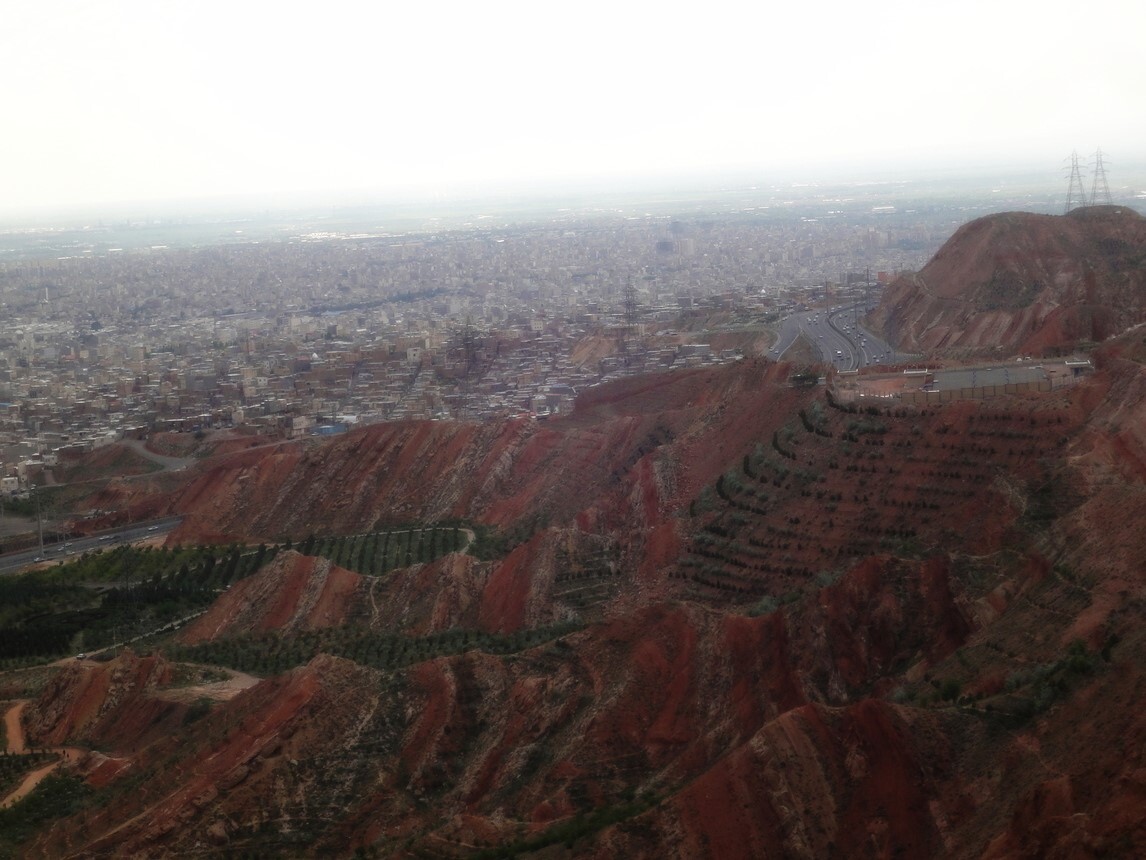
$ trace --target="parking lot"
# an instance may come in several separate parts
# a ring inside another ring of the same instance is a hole
[[[1024,383],[1035,383],[1047,379],[1047,375],[1041,365],[1024,365],[1010,366],[1002,365],[983,368],[974,368],[946,371],[938,371],[934,373],[934,381],[926,387],[930,390],[947,390]]]

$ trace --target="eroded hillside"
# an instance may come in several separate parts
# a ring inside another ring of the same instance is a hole
[[[110,487],[138,509],[185,514],[180,539],[302,540],[308,535],[463,520],[501,535],[500,549],[476,559],[474,546],[371,576],[315,556],[289,550],[229,588],[174,639],[154,642],[154,655],[74,665],[31,694],[23,715],[29,736],[46,744],[99,744],[105,759],[77,764],[99,800],[39,829],[28,856],[229,853],[471,857],[534,852],[541,856],[904,856],[1132,856],[1146,851],[1146,717],[1142,716],[1146,539],[1136,525],[1146,513],[1144,344],[1133,332],[1098,353],[1092,380],[1052,393],[918,409],[895,405],[848,412],[819,388],[790,388],[785,367],[762,362],[635,380],[585,391],[570,417],[484,426],[435,422],[369,428],[331,441],[253,449],[208,459],[169,494]],[[206,664],[263,679],[222,695],[204,679],[179,680],[176,667]]]
[[[988,349],[1007,355],[1028,354],[1039,356],[1082,342],[1100,342],[1144,320],[1146,311],[1146,219],[1126,207],[1091,207],[1056,216],[1014,212],[987,216],[963,225],[919,273],[902,278],[888,288],[870,318],[903,352],[971,352]]]

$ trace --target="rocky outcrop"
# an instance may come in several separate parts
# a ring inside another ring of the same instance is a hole
[[[273,561],[251,576],[237,582],[177,636],[181,644],[189,645],[247,634],[273,632],[287,636],[297,632],[354,624],[380,631],[422,635],[455,627],[480,627],[480,605],[487,586],[489,564],[457,552],[434,561],[389,572],[383,577],[363,576],[344,569],[323,558],[306,556],[294,551],[282,551]]]
[[[755,735],[665,803],[627,827],[613,829],[601,838],[597,856],[656,856],[673,858],[828,857],[894,856],[924,858],[942,855],[944,821],[949,814],[935,786],[951,773],[953,753],[932,715],[871,701],[844,708],[833,709],[812,705],[790,710],[761,728]]]
[[[333,626],[343,623],[361,601],[362,577],[332,564],[329,560],[301,555],[297,552],[285,551],[255,574],[236,583],[202,615],[197,618],[180,633],[179,642],[193,644],[243,633],[259,633],[273,630],[284,634]]]
[[[24,717],[29,745],[40,747],[60,746],[70,741],[103,745],[110,741],[127,749],[141,748],[179,725],[187,706],[161,699],[155,692],[173,682],[174,667],[160,656],[140,657],[130,651],[126,651],[108,663],[83,662],[70,666],[59,673],[46,685],[39,697],[26,708]]]

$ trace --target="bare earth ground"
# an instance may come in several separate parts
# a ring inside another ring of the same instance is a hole
[[[28,534],[35,531],[36,526],[34,518],[29,518],[17,516],[12,516],[6,513],[0,519],[0,537]]]
[[[227,701],[242,691],[256,685],[261,679],[245,673],[220,667],[210,667],[219,671],[227,672],[230,677],[220,681],[162,690],[156,692],[156,697],[171,701],[193,703],[202,698],[207,698],[217,701]]]

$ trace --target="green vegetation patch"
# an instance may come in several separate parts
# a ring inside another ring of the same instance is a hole
[[[34,769],[46,763],[54,761],[59,758],[58,754],[44,751],[38,751],[24,754],[0,753],[0,798],[6,797],[9,793],[18,787],[24,776]]]
[[[377,576],[399,568],[434,560],[450,553],[466,549],[470,542],[468,530],[458,525],[411,525],[362,534],[320,537],[312,535],[299,544],[298,549],[303,554],[327,558],[339,566],[364,575]]]
[[[1000,269],[993,273],[990,280],[979,291],[979,305],[984,311],[999,310],[1017,310],[1025,308],[1035,300],[1043,288],[1041,283],[1036,280],[1026,281],[1016,272],[1006,269]]]
[[[90,652],[148,634],[203,610],[231,583],[254,572],[273,557],[277,549],[261,546],[255,550],[232,547],[159,548],[123,546],[110,550],[97,551],[60,566],[15,577],[0,578],[0,670],[20,668],[80,652]]]
[[[1004,686],[1005,694],[999,703],[999,711],[1013,722],[1021,723],[1047,710],[1057,701],[1067,696],[1076,686],[1080,680],[1094,674],[1108,656],[1088,651],[1082,641],[1076,640],[1069,645],[1066,655],[1052,662],[1015,670],[1007,679]]]
[[[44,779],[30,794],[12,807],[0,810],[0,857],[16,857],[22,846],[47,822],[72,815],[84,806],[93,792],[82,780],[68,775],[52,774]]]
[[[576,631],[583,626],[574,621],[500,635],[471,630],[453,629],[419,637],[385,634],[358,626],[344,626],[297,633],[287,636],[274,633],[247,635],[190,646],[168,646],[164,651],[170,659],[182,662],[208,663],[258,675],[278,674],[305,664],[321,653],[339,656],[379,670],[397,669],[442,656],[449,656],[475,650],[493,654],[510,654],[526,650]]]

